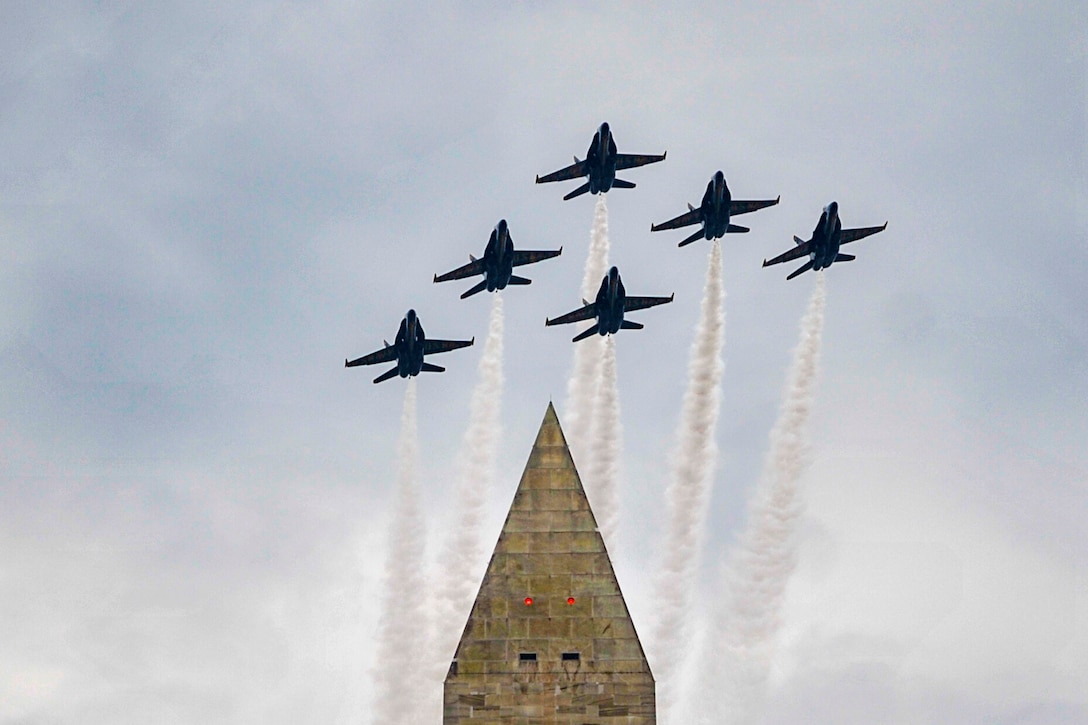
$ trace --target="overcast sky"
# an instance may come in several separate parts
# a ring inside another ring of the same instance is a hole
[[[682,234],[647,231],[696,202],[718,168],[737,198],[783,198],[780,205],[743,218],[753,232],[725,239],[726,375],[701,611],[713,605],[716,564],[737,530],[761,467],[812,275],[785,282],[786,268],[759,265],[811,231],[824,204],[837,199],[844,226],[890,225],[852,250],[858,261],[827,271],[828,305],[799,568],[790,586],[768,713],[775,722],[1088,722],[1088,71],[1088,11],[1079,3],[711,3],[661,10],[624,3],[573,4],[161,3],[4,3],[0,42],[0,723],[357,722],[366,710],[404,380],[373,386],[371,370],[344,370],[342,360],[374,351],[414,306],[431,337],[484,337],[490,300],[430,279],[480,253],[500,217],[521,248],[565,247],[563,256],[531,268],[532,286],[508,291],[502,457],[487,548],[493,543],[549,399],[562,408],[573,353],[569,331],[542,322],[577,306],[594,200],[560,200],[572,186],[531,183],[583,154],[598,123],[609,120],[621,153],[669,153],[666,162],[626,173],[639,187],[608,193],[611,253],[631,295],[676,294],[675,303],[641,314],[646,329],[617,337],[625,471],[616,569],[638,628],[647,632],[661,506],[709,246],[675,247]],[[444,356],[448,372],[419,379],[423,483],[436,546],[440,539],[481,345]]]

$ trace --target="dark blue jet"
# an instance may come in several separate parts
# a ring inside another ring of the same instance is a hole
[[[619,154],[609,128],[609,124],[605,122],[599,127],[587,152],[587,158],[581,162],[574,156],[574,164],[550,174],[536,177],[536,183],[542,183],[569,180],[588,176],[588,182],[564,196],[564,200],[568,200],[588,192],[595,194],[608,192],[612,187],[625,188],[634,188],[635,184],[615,177],[616,171],[623,170],[661,161],[666,158],[666,154],[650,155]]]
[[[403,378],[417,375],[421,372],[443,372],[445,368],[425,362],[424,355],[435,354],[473,345],[475,341],[428,340],[414,310],[410,308],[401,323],[394,344],[385,343],[385,347],[373,353],[349,362],[345,359],[345,367],[351,367],[396,361],[397,365],[373,380],[374,384],[379,383],[398,375]]]
[[[764,267],[808,256],[810,260],[787,276],[787,281],[809,270],[821,270],[830,266],[835,262],[854,261],[855,255],[839,253],[840,246],[883,231],[887,226],[887,221],[883,226],[848,229],[842,229],[841,221],[838,215],[838,204],[833,200],[823,211],[810,240],[804,241],[794,235],[795,247],[772,259],[763,261]]]
[[[747,213],[778,204],[780,197],[774,200],[746,201],[732,200],[723,172],[718,170],[708,184],[701,203],[697,209],[688,203],[688,212],[659,225],[651,225],[652,232],[679,228],[702,222],[703,228],[677,244],[682,247],[702,238],[709,240],[722,237],[726,233],[747,233],[749,228],[729,223],[731,216]]]
[[[643,324],[630,321],[624,319],[624,313],[671,302],[673,297],[627,297],[617,267],[613,266],[603,279],[594,303],[583,300],[583,307],[554,319],[546,319],[546,326],[570,323],[597,318],[597,323],[574,337],[574,343],[595,333],[602,336],[615,333],[622,329],[643,329]]]
[[[470,255],[470,263],[445,274],[433,276],[435,283],[464,278],[484,274],[485,279],[462,294],[461,300],[487,289],[488,292],[504,289],[508,284],[519,285],[527,285],[531,283],[529,279],[511,274],[513,267],[530,264],[560,255],[563,249],[535,251],[529,250],[515,251],[506,220],[502,218],[493,230],[482,258],[478,259]]]

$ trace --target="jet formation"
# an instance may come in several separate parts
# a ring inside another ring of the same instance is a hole
[[[617,266],[613,266],[603,279],[595,300],[591,302],[583,300],[583,306],[571,312],[554,319],[546,319],[545,324],[549,326],[596,319],[596,323],[573,338],[572,342],[577,342],[594,334],[605,335],[617,333],[621,329],[642,329],[645,325],[625,319],[625,313],[671,302],[674,296],[664,297],[627,297]]]
[[[842,229],[841,221],[838,214],[838,203],[832,200],[824,209],[810,239],[805,241],[794,235],[795,247],[769,260],[764,260],[762,266],[765,267],[808,256],[810,260],[786,277],[789,280],[809,270],[818,271],[829,267],[835,262],[843,262],[855,260],[855,255],[839,253],[840,246],[883,231],[887,226],[887,222],[881,226],[847,229]]]
[[[469,263],[432,279],[436,283],[483,275],[483,279],[460,295],[463,300],[485,290],[491,292],[532,283],[528,278],[513,274],[514,268],[559,256],[563,250],[516,250],[506,220],[501,218],[493,229],[481,259],[470,255]],[[588,181],[562,197],[566,201],[586,193],[603,194],[614,188],[634,188],[636,184],[616,177],[616,172],[663,161],[667,154],[655,155],[619,154],[607,121],[596,130],[584,161],[574,157],[575,164],[535,179],[537,184],[584,178]],[[660,224],[651,224],[651,232],[671,230],[698,224],[702,227],[678,243],[681,248],[701,239],[718,239],[728,233],[747,233],[751,229],[732,223],[733,217],[779,204],[780,198],[760,200],[734,200],[721,169],[712,176],[698,208],[688,204],[688,212]],[[546,327],[595,319],[594,325],[574,336],[573,343],[593,336],[614,334],[623,329],[642,329],[644,325],[625,319],[625,313],[671,302],[674,297],[627,297],[618,268],[613,266],[603,279],[593,302],[582,300],[582,307],[553,319],[545,318]],[[426,362],[423,357],[473,345],[475,340],[428,340],[414,309],[410,309],[402,320],[394,344],[352,361],[345,360],[346,368],[395,361],[396,365],[372,381],[377,384],[396,376],[411,377],[423,372],[443,372],[445,368]],[[765,267],[808,256],[808,261],[787,276],[787,281],[809,270],[821,271],[836,262],[852,261],[856,256],[839,252],[840,246],[883,231],[887,226],[842,229],[836,201],[826,205],[810,238],[805,241],[794,235],[795,247],[762,263]]]

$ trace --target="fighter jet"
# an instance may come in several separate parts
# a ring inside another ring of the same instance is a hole
[[[443,372],[445,368],[425,362],[424,355],[435,354],[473,345],[475,340],[463,341],[426,339],[425,334],[414,309],[410,309],[401,323],[394,344],[385,343],[385,347],[375,352],[352,361],[345,360],[345,367],[351,367],[396,361],[395,366],[373,380],[376,385],[397,375],[403,378],[417,375],[421,372]]]
[[[644,325],[624,319],[624,313],[671,302],[673,297],[627,297],[617,266],[613,266],[603,279],[594,303],[583,300],[583,307],[554,319],[545,319],[548,326],[575,322],[597,318],[597,323],[574,337],[572,341],[576,342],[590,336],[595,333],[602,336],[615,333],[622,329],[642,329]]]
[[[887,221],[883,226],[848,229],[842,229],[837,202],[833,201],[825,207],[810,239],[806,242],[794,235],[795,247],[772,259],[763,261],[764,267],[808,256],[810,260],[787,276],[787,281],[811,269],[818,271],[828,267],[835,262],[853,261],[856,256],[839,253],[840,246],[883,231],[887,226]]]
[[[661,161],[666,158],[666,154],[650,155],[619,154],[609,128],[609,124],[605,121],[596,131],[584,162],[574,156],[574,164],[547,175],[536,177],[536,184],[575,179],[581,177],[589,177],[586,183],[564,196],[564,200],[568,200],[588,192],[595,194],[608,192],[612,187],[625,188],[634,188],[636,184],[615,177],[616,171],[623,170]]]
[[[702,222],[703,228],[680,242],[678,246],[682,247],[702,238],[709,240],[722,237],[725,233],[747,233],[749,228],[729,223],[731,216],[747,213],[780,203],[780,196],[774,200],[746,201],[732,200],[723,172],[719,169],[708,184],[700,206],[696,208],[688,203],[688,212],[659,225],[651,225],[651,232],[674,229]]]
[[[480,274],[484,274],[484,279],[461,295],[461,300],[484,290],[491,291],[504,289],[508,284],[519,285],[527,285],[531,283],[529,279],[511,274],[513,267],[526,265],[560,255],[563,250],[515,251],[506,220],[502,218],[492,231],[482,259],[478,259],[470,255],[470,263],[440,276],[434,275],[434,283],[465,278]]]

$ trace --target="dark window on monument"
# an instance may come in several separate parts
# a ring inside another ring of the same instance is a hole
[[[580,661],[580,654],[577,652],[565,652],[561,654],[562,661]]]
[[[537,662],[537,654],[534,652],[525,653],[527,652],[521,652],[518,659],[522,662]]]

